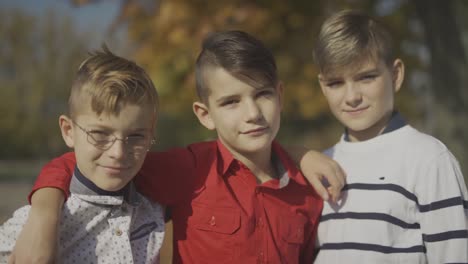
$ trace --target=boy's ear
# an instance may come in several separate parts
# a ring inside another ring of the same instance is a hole
[[[199,102],[194,102],[193,105],[193,110],[198,119],[200,123],[208,129],[213,131],[216,127],[210,115],[208,107],[203,103]]]
[[[395,60],[393,64],[393,70],[392,74],[393,76],[394,92],[398,92],[400,89],[402,85],[404,78],[405,73],[405,69],[404,64],[402,60],[398,58],[398,59]]]
[[[73,127],[72,122],[70,118],[64,115],[61,115],[59,118],[59,124],[63,139],[68,147],[73,148],[74,146],[74,142]]]
[[[322,74],[318,74],[318,79],[319,85],[323,94],[325,95],[325,92],[323,82],[323,78],[324,78]]]
[[[278,95],[279,97],[279,101],[281,109],[282,111],[283,109],[283,97],[284,89],[283,82],[279,81],[276,88],[277,90]]]

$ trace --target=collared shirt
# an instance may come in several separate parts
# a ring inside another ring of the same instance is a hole
[[[231,153],[218,141],[193,144],[185,148],[159,153],[149,153],[136,182],[140,191],[152,199],[170,205],[172,210],[174,234],[174,263],[311,263],[313,259],[315,236],[321,210],[323,205],[322,201],[278,144],[273,143],[273,153],[276,158],[280,177],[258,185],[256,178],[249,169],[233,157]],[[34,188],[34,190],[45,186],[54,186],[66,190],[65,166],[70,167],[74,159],[73,153],[52,161],[42,172]]]
[[[132,182],[119,192],[107,192],[99,188],[76,169],[70,185],[71,194],[64,206],[60,225],[59,238],[59,249],[57,263],[150,263],[157,263],[159,259],[159,253],[164,235],[164,221],[163,208],[158,204],[152,203],[136,192]],[[0,227],[0,263],[5,263],[26,220],[30,210],[30,206],[26,206],[17,210],[13,217]]]

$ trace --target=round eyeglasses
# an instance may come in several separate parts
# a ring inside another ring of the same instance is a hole
[[[140,153],[149,151],[151,145],[155,143],[155,139],[149,136],[145,135],[130,135],[123,139],[121,139],[112,134],[101,131],[91,131],[84,128],[72,120],[73,123],[82,131],[87,134],[87,141],[91,144],[97,148],[101,150],[107,150],[111,148],[115,141],[119,140],[123,142],[129,149],[136,153]]]

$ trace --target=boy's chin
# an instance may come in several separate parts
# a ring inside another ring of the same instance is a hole
[[[98,184],[96,184],[99,188],[105,191],[109,191],[111,192],[118,191],[125,187],[128,183],[129,181],[121,179],[112,179],[112,180],[101,182]]]
[[[260,154],[265,151],[267,151],[271,149],[272,140],[270,141],[265,140],[264,142],[257,142],[250,144],[246,144],[246,146],[239,151],[248,155],[255,154]]]

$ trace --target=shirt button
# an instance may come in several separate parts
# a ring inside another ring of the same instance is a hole
[[[116,229],[115,231],[115,235],[120,236],[121,236],[123,232],[119,229]]]
[[[258,255],[258,259],[257,257],[258,261],[258,263],[263,263],[264,261],[263,257],[264,257],[263,251],[260,251]]]
[[[209,222],[209,223],[211,226],[215,226],[216,224],[215,216],[212,216]]]
[[[297,229],[296,237],[299,237],[297,238],[301,237],[302,233],[302,229],[300,228]]]

